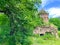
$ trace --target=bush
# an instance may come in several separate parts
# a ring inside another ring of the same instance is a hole
[[[58,31],[58,34],[60,38],[60,31]]]

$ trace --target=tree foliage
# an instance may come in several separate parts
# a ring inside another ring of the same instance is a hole
[[[50,22],[57,26],[60,31],[60,18],[52,18],[51,17]]]
[[[31,35],[32,37],[33,33],[32,34],[34,27],[38,26],[36,25],[41,25],[42,22],[38,15],[38,11],[36,6],[38,6],[36,4],[40,5],[41,1],[42,0],[0,0],[0,12],[3,13],[5,14],[3,15],[7,15],[3,17],[8,17],[7,18],[9,23],[9,32],[5,34],[4,33],[5,38],[2,38],[4,36],[1,37],[2,39],[2,45],[4,41],[5,42],[5,45],[16,45],[18,44],[21,45],[19,44],[24,45],[28,45],[29,44],[30,45],[32,43],[30,42],[32,41],[28,40]],[[9,43],[6,44],[7,41]],[[4,30],[7,31],[8,29]],[[5,18],[1,18],[3,19]],[[6,22],[7,24],[7,21]],[[3,33],[3,32],[2,31],[2,33]],[[7,34],[7,35],[6,36],[6,34]]]

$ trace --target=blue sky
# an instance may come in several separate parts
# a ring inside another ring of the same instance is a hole
[[[60,17],[60,0],[42,0],[42,3],[40,7],[39,6],[39,11],[42,7],[43,8],[47,11],[48,11],[49,15],[49,17],[55,18],[56,17]]]

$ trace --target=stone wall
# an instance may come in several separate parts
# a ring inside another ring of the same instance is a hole
[[[34,31],[32,32],[35,34],[40,34],[38,35],[43,34],[44,36],[47,32],[52,34],[53,35],[57,36],[55,37],[58,38],[57,28],[49,26],[48,27],[46,26],[41,26],[43,27],[39,26],[41,27],[36,27]]]
[[[43,20],[43,21],[47,23],[48,22],[49,22],[48,18],[48,14],[41,14],[40,16]]]

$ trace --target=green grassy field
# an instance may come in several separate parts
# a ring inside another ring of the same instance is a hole
[[[48,40],[50,39],[46,40],[40,39],[36,39],[35,38],[34,43],[33,45],[60,45],[60,39],[56,39]]]

